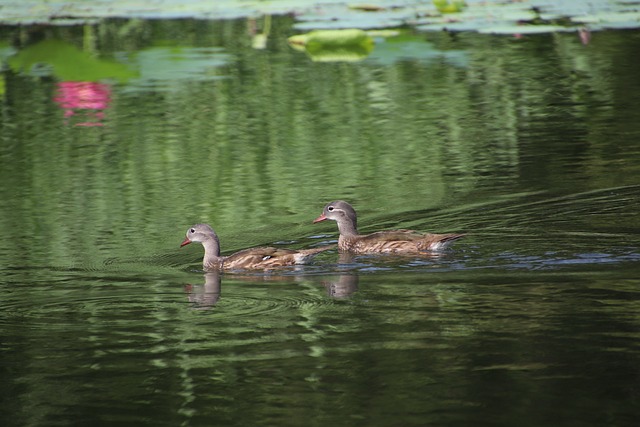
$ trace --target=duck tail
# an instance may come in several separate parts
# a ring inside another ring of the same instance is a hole
[[[299,251],[295,256],[296,264],[303,264],[310,261],[317,255],[322,252],[335,248],[337,245],[328,245],[315,248],[305,249]]]
[[[466,236],[466,234],[454,233],[448,234],[438,235],[436,239],[433,239],[429,245],[428,249],[434,251],[444,249],[450,245],[454,241]]]

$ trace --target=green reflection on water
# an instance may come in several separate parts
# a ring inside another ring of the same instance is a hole
[[[638,171],[635,162],[610,156],[611,151],[630,143],[619,134],[638,132],[637,125],[616,122],[632,114],[626,104],[615,103],[619,87],[637,85],[623,65],[618,70],[619,80],[608,79],[614,56],[599,53],[615,48],[626,49],[621,36],[605,35],[587,50],[572,36],[556,35],[553,49],[547,36],[520,43],[493,39],[432,37],[439,50],[467,51],[470,59],[465,67],[403,59],[389,65],[313,64],[275,41],[265,53],[237,43],[246,36],[242,23],[137,23],[151,35],[175,34],[183,45],[222,47],[237,59],[228,65],[217,64],[224,80],[179,82],[176,90],[165,92],[163,81],[131,94],[126,84],[113,86],[111,102],[102,127],[87,129],[65,126],[60,110],[51,102],[53,86],[45,80],[37,82],[12,74],[6,99],[12,101],[4,116],[3,188],[6,229],[10,236],[23,220],[31,223],[37,245],[31,245],[25,257],[48,258],[55,264],[100,257],[99,251],[129,254],[170,248],[169,236],[177,240],[183,228],[196,221],[212,222],[223,237],[223,250],[279,240],[298,240],[319,231],[308,224],[325,201],[339,197],[352,200],[366,218],[374,212],[403,212],[448,207],[501,185],[504,190],[567,187],[565,191],[623,185]],[[122,41],[107,37],[108,54],[153,43],[153,36]],[[103,23],[96,35],[117,34],[120,23]],[[281,38],[289,21],[277,20],[271,33]],[[455,231],[455,223],[428,225],[432,231]],[[620,161],[629,166],[601,172],[602,168]],[[82,35],[66,31],[59,36],[71,39]],[[627,44],[630,48],[638,41],[632,37]]]
[[[453,207],[498,192],[555,188],[562,193],[629,184],[637,173],[637,150],[632,148],[638,125],[626,120],[638,108],[616,100],[622,88],[638,86],[624,62],[616,71],[617,80],[609,78],[616,57],[639,43],[637,36],[604,35],[587,49],[575,38],[564,34],[517,42],[491,38],[434,36],[429,38],[439,51],[467,52],[470,61],[463,67],[406,58],[391,64],[315,64],[288,50],[285,37],[288,19],[276,19],[271,32],[274,39],[267,51],[257,51],[237,41],[247,39],[243,22],[137,22],[135,36],[121,41],[113,37],[123,24],[115,22],[101,24],[94,37],[104,37],[105,55],[116,55],[121,49],[140,50],[171,33],[178,44],[218,49],[236,58],[232,63],[216,62],[222,80],[176,82],[169,93],[163,80],[130,94],[128,84],[114,85],[102,127],[72,128],[52,100],[54,87],[48,79],[33,80],[18,74],[11,74],[3,123],[4,144],[2,166],[5,232],[11,240],[28,224],[35,242],[7,256],[38,263],[67,264],[115,255],[123,256],[171,249],[187,225],[197,221],[212,222],[222,237],[223,250],[282,240],[296,241],[329,228],[312,228],[309,222],[328,199],[346,198],[358,206],[365,224],[379,216]],[[429,231],[458,231],[453,219],[444,218],[442,223],[426,224]],[[59,37],[74,40],[85,33],[61,30]],[[624,149],[625,157],[610,154]]]
[[[74,81],[95,81],[110,78],[124,80],[135,76],[134,72],[122,64],[110,61],[96,59],[88,52],[84,52],[67,42],[55,39],[46,39],[20,50],[16,55],[10,58],[8,62],[15,73],[34,73],[34,67],[45,66],[51,67],[52,75],[61,80]]]

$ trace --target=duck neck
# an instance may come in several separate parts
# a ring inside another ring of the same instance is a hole
[[[220,246],[218,237],[215,235],[210,238],[202,242],[203,247],[205,252],[203,260],[203,267],[205,270],[213,268],[218,268],[224,258],[220,256]]]
[[[356,222],[348,219],[344,219],[341,221],[337,221],[339,232],[342,237],[353,237],[358,236],[357,226]]]

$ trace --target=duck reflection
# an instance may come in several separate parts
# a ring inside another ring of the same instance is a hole
[[[348,297],[358,290],[358,284],[359,278],[355,271],[328,275],[234,275],[226,275],[225,282],[277,283],[308,284],[311,282],[326,288],[326,293],[329,297],[339,299]],[[191,308],[200,310],[213,308],[219,302],[221,295],[221,290],[222,274],[218,272],[208,272],[203,274],[204,280],[204,284],[200,285],[188,284],[184,286],[184,290],[191,305]]]
[[[188,300],[192,305],[192,309],[208,309],[213,307],[217,303],[220,298],[221,290],[221,278],[219,272],[208,272],[204,274],[204,285],[196,285],[188,284],[184,287]]]
[[[355,261],[355,257],[354,253],[346,251],[342,251],[338,253],[338,264],[342,265],[349,264],[353,264]]]
[[[359,278],[357,272],[351,272],[332,277],[327,277],[321,282],[330,297],[340,299],[349,297],[358,290]]]

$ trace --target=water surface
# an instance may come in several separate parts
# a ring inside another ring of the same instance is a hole
[[[574,33],[516,38],[482,35],[412,34],[434,54],[388,58],[375,54],[393,47],[380,40],[370,57],[360,62],[317,63],[286,45],[293,20],[275,17],[266,50],[252,49],[246,21],[107,21],[90,28],[31,29],[1,28],[1,35],[14,43],[15,55],[48,39],[81,62],[116,73],[113,77],[75,81],[45,62],[22,72],[5,66],[0,149],[0,415],[3,425],[355,425],[632,426],[638,418],[640,210],[640,110],[637,103],[640,37],[637,31],[599,32],[586,47]],[[469,234],[440,256],[340,258],[334,250],[320,255],[313,265],[269,274],[204,274],[200,269],[201,247],[178,247],[189,225],[208,221],[219,233],[224,253],[264,244],[301,248],[336,242],[335,223],[311,224],[327,201],[347,199],[358,209],[361,232],[397,228]],[[78,92],[93,94],[92,102],[78,109]]]

